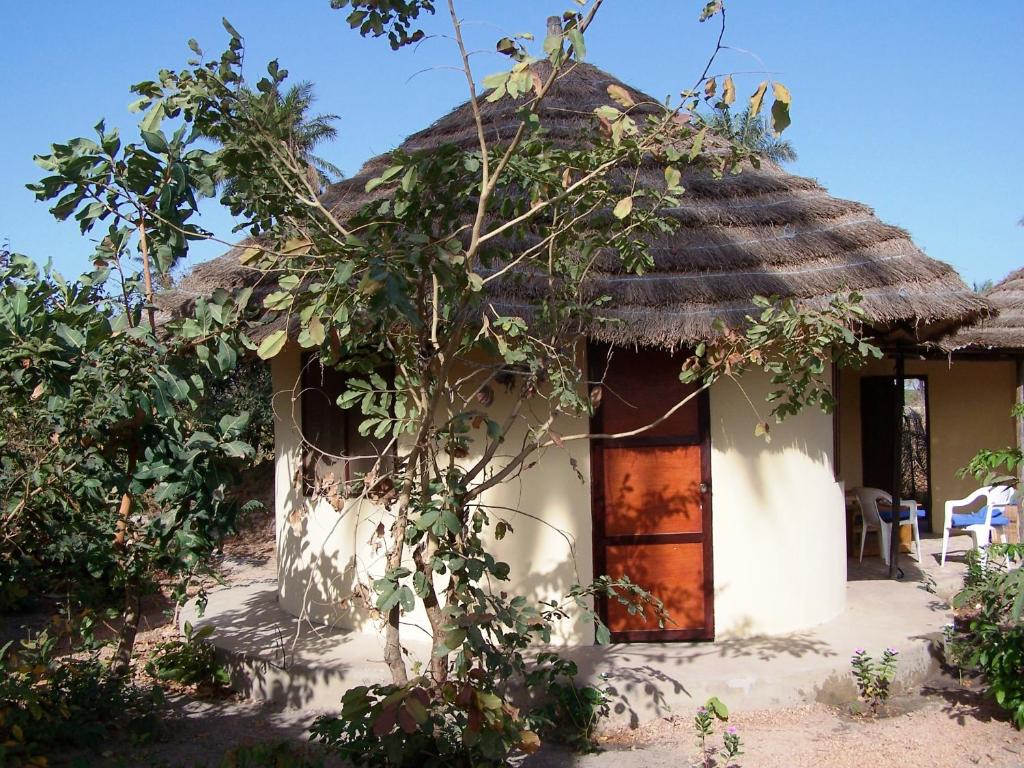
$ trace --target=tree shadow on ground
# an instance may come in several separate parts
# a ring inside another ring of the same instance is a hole
[[[226,764],[225,757],[240,747],[287,742],[293,744],[300,750],[308,743],[308,728],[319,713],[315,711],[290,709],[277,705],[234,699],[200,699],[181,694],[168,695],[155,739],[139,743],[127,735],[109,743],[98,744],[93,750],[58,755],[55,764],[86,765],[102,768],[116,768],[145,765],[155,768],[217,768]]]

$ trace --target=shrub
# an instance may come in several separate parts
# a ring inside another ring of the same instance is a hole
[[[15,644],[11,641],[0,649],[0,664],[5,672],[0,677],[0,765],[47,765],[46,753],[54,749],[88,747],[104,741],[116,730],[123,730],[138,740],[145,740],[154,734],[157,723],[156,708],[160,701],[159,689],[142,690],[121,677],[111,675],[107,667],[94,657],[83,659],[55,656],[57,639],[45,632]]]
[[[213,627],[208,625],[196,631],[190,622],[186,621],[183,628],[184,639],[158,644],[154,655],[146,666],[147,673],[158,680],[174,682],[185,685],[208,686],[214,688],[224,688],[230,684],[230,676],[226,667],[218,660],[215,647],[206,641],[214,631]]]
[[[566,744],[576,752],[587,753],[599,750],[594,736],[598,721],[609,713],[609,704],[606,692],[596,686],[578,686],[570,680],[566,682],[555,681],[548,686],[544,703],[531,711],[528,717],[533,729],[543,737]],[[570,677],[575,677],[575,664]]]
[[[852,672],[857,685],[860,700],[865,703],[871,712],[876,712],[888,701],[891,691],[891,685],[895,677],[898,651],[892,648],[886,648],[880,661],[876,662],[862,647],[855,650],[851,660]]]
[[[469,681],[434,686],[424,678],[416,678],[405,686],[381,685],[356,687],[344,693],[341,718],[321,717],[313,724],[312,735],[356,766],[388,766],[392,768],[480,768],[506,765],[508,755],[517,748],[527,752],[534,752],[541,742],[519,711],[496,695]]]
[[[576,748],[593,749],[593,735],[597,720],[607,709],[602,691],[576,685],[577,665],[553,652],[532,653],[533,647],[550,644],[555,625],[571,619],[570,607],[578,608],[577,621],[595,625],[597,638],[607,638],[608,630],[593,611],[591,601],[598,596],[621,602],[629,611],[643,614],[649,610],[662,626],[667,617],[662,602],[624,577],[616,581],[603,576],[587,587],[573,586],[563,602],[545,600],[534,606],[524,597],[475,589],[471,594],[478,601],[450,624],[440,654],[451,654],[454,663],[444,666],[441,681],[423,676],[404,684],[353,688],[343,696],[341,717],[322,717],[314,723],[313,736],[355,764],[407,768],[505,766],[516,753],[533,753],[539,748],[542,734],[562,739]]]
[[[308,747],[299,747],[286,741],[242,746],[232,750],[225,756],[220,764],[221,768],[322,768],[324,760],[318,756],[312,754]]]
[[[1024,569],[1011,567],[1024,561],[1024,544],[993,544],[989,548],[984,564],[973,552],[964,588],[954,599],[953,605],[961,614],[951,634],[952,647],[956,649],[957,661],[968,669],[980,673],[986,682],[988,694],[1003,708],[1009,712],[1017,728],[1024,728],[1024,622],[1020,619],[1024,606]]]

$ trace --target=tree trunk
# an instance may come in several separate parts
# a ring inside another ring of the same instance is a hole
[[[117,677],[124,677],[129,673],[131,660],[141,612],[141,591],[138,577],[128,575],[124,589],[124,605],[122,613],[122,624],[119,634],[117,647],[111,663],[111,673]],[[131,494],[125,491],[120,502],[115,537],[115,546],[120,552],[124,566],[127,568],[129,559],[128,540],[133,500]],[[127,471],[129,482],[134,473],[137,460],[138,446],[134,441],[129,448]]]
[[[111,674],[117,677],[126,677],[130,671],[130,665],[141,615],[141,591],[137,578],[130,578],[124,588],[124,604],[122,616],[122,625],[119,632],[117,648],[111,662]]]
[[[441,684],[447,680],[448,672],[448,654],[441,655],[437,653],[444,643],[444,633],[445,615],[440,606],[433,579],[433,570],[430,563],[436,550],[436,544],[430,535],[425,548],[419,548],[413,552],[413,557],[417,571],[423,574],[428,585],[428,593],[422,599],[427,617],[431,627],[432,643],[432,654],[429,667],[431,676],[435,684]]]
[[[385,636],[384,659],[392,675],[392,680],[395,685],[405,685],[408,681],[408,671],[403,657],[400,636],[401,606],[399,602],[391,608],[388,613]],[[393,531],[393,547],[387,561],[388,571],[398,568],[401,564],[408,516],[408,497],[400,505],[400,510]]]

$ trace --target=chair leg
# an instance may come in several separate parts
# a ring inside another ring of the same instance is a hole
[[[943,541],[942,546],[940,563],[940,567],[944,567],[946,559],[948,545],[950,533],[950,528],[944,528],[943,533]]]
[[[866,523],[862,519],[862,524],[861,526],[862,530],[860,547],[859,562],[863,562],[863,556],[865,548],[866,537],[867,533],[867,527]]]
[[[916,546],[917,560],[919,564],[922,562],[922,558],[919,528],[918,520],[915,516],[912,520],[912,529],[914,541]]]
[[[992,529],[984,526],[970,527],[970,533],[972,537],[974,548],[978,550],[979,554],[979,563],[982,569],[987,568],[987,552],[991,537]]]
[[[879,534],[881,554],[884,564],[889,566],[890,547],[889,542],[892,526],[883,521],[879,527]]]

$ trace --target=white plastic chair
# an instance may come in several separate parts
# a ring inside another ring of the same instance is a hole
[[[869,528],[878,531],[881,554],[885,564],[889,565],[891,523],[883,520],[878,508],[878,502],[883,501],[892,506],[892,498],[890,494],[879,489],[862,487],[854,491],[861,511],[862,529],[859,561],[863,560],[866,538]],[[907,520],[900,519],[899,524],[911,527],[916,550],[916,556],[918,563],[922,560],[918,519],[918,506],[916,501],[909,500],[901,503],[900,514],[905,508],[909,513]],[[892,515],[898,514],[894,509]]]
[[[968,533],[972,537],[974,548],[984,549],[988,546],[993,530],[999,531],[1001,526],[993,526],[992,521],[994,516],[999,515],[1006,506],[1012,503],[1014,492],[1013,487],[1003,486],[986,486],[976,490],[963,499],[945,501],[944,511],[943,540],[940,567],[945,565],[949,538],[952,531]],[[986,505],[983,515],[977,515],[978,521],[965,524],[961,523],[954,525],[955,510],[965,508],[983,497]]]

